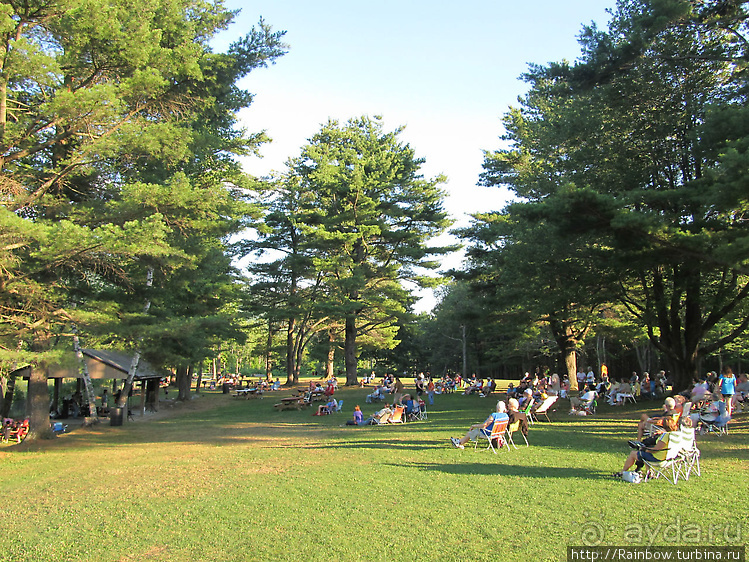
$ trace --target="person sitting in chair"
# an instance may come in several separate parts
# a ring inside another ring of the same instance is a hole
[[[580,409],[581,406],[586,407],[592,403],[597,397],[597,393],[595,390],[595,386],[591,384],[584,393],[576,397],[571,397],[570,400],[571,406],[573,410]]]
[[[392,413],[393,410],[391,409],[389,404],[385,403],[381,409],[370,416],[364,421],[362,425],[372,425],[380,423],[385,423],[386,421]]]
[[[525,409],[529,402],[533,403],[533,392],[531,388],[526,388],[522,393],[518,401],[521,408]]]
[[[528,422],[526,414],[519,411],[519,402],[514,398],[510,398],[508,401],[508,406],[509,410],[508,414],[509,420],[508,422],[510,425],[519,420],[519,428],[522,434],[527,438],[528,432]]]
[[[667,418],[672,418],[677,422],[680,416],[680,412],[677,408],[677,404],[675,399],[671,397],[667,397],[664,402],[663,408],[664,412],[661,414],[650,416],[646,414],[642,414],[640,422],[638,424],[638,432],[637,437],[638,441],[642,439],[645,432],[648,427],[656,431],[663,431],[662,427],[663,421]]]
[[[474,440],[478,438],[479,434],[484,430],[488,435],[497,421],[508,420],[509,418],[506,412],[506,407],[504,401],[499,401],[497,404],[496,411],[494,412],[482,423],[472,425],[468,432],[463,438],[459,439],[453,437],[449,438],[453,446],[460,449],[464,449],[465,444],[470,440]]]
[[[321,415],[326,415],[332,413],[337,407],[337,401],[331,396],[329,400],[326,404],[318,406],[318,410],[314,415],[320,416]]]
[[[663,421],[663,427],[665,431],[659,436],[656,442],[653,446],[631,451],[624,463],[622,472],[614,473],[614,476],[620,478],[623,471],[627,471],[635,464],[635,471],[640,471],[644,465],[645,461],[652,462],[660,462],[666,459],[668,448],[670,433],[678,430],[678,423],[676,419],[672,417],[665,417]]]

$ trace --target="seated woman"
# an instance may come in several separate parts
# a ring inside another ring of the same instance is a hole
[[[519,420],[519,428],[523,436],[527,438],[528,432],[528,422],[526,414],[519,411],[519,402],[514,398],[510,398],[508,401],[508,406],[509,410],[508,414],[509,420],[508,424],[512,424]]]
[[[672,417],[666,417],[663,422],[664,432],[658,438],[656,442],[652,447],[648,447],[643,450],[633,450],[628,456],[625,461],[621,472],[614,473],[614,477],[621,477],[623,471],[627,471],[635,464],[635,471],[640,471],[644,465],[645,461],[652,462],[657,462],[665,460],[668,452],[668,448],[670,433],[678,430],[678,422]]]
[[[363,413],[362,413],[359,405],[356,405],[354,411],[353,415],[353,419],[347,420],[345,425],[363,425],[364,422],[363,417]]]
[[[472,425],[468,432],[463,438],[459,439],[452,437],[450,439],[453,446],[460,449],[464,449],[465,444],[470,440],[474,440],[477,439],[480,433],[485,430],[487,433],[491,431],[495,422],[510,419],[506,413],[506,407],[504,401],[499,401],[497,404],[496,411],[491,414],[483,423]]]
[[[329,400],[326,404],[320,405],[319,404],[317,412],[312,415],[325,415],[329,414],[334,411],[337,407],[337,401],[331,396]]]

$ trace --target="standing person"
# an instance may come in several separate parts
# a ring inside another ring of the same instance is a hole
[[[587,386],[594,385],[595,385],[596,379],[595,374],[592,368],[588,366],[588,373],[587,371],[585,382]]]
[[[491,431],[495,422],[510,419],[506,413],[506,407],[504,401],[499,401],[497,404],[496,411],[494,412],[482,423],[472,425],[466,435],[460,439],[453,437],[450,438],[451,443],[455,448],[464,449],[465,444],[470,440],[474,440],[477,439],[481,431],[486,431],[488,435]]]
[[[404,389],[404,385],[403,384],[398,376],[396,376],[392,391],[393,395],[393,406],[401,403],[401,401]]]
[[[732,400],[735,393],[736,379],[730,367],[724,366],[718,381],[720,384],[720,390],[723,400],[726,404],[726,414],[730,419],[732,412]]]
[[[102,393],[101,400],[101,407],[102,409],[105,414],[108,409],[108,390],[105,388]]]
[[[586,376],[584,371],[582,370],[581,370],[577,372],[576,377],[578,390],[581,390],[585,388],[585,382]]]
[[[435,386],[435,384],[432,377],[430,376],[428,381],[427,388],[427,393],[430,406],[434,404]]]

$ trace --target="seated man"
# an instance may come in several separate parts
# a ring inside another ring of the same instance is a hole
[[[483,390],[480,394],[481,397],[486,397],[490,395],[496,388],[496,383],[493,378],[489,378],[483,388]]]
[[[571,397],[570,400],[571,406],[573,410],[578,410],[582,406],[584,408],[590,405],[597,397],[597,393],[594,385],[589,385],[585,392],[576,397]]]
[[[405,413],[408,420],[409,416],[416,415],[419,409],[418,402],[413,396],[409,394],[405,394],[402,401],[405,406]]]
[[[385,424],[393,411],[390,407],[386,402],[383,407],[378,411],[373,414],[363,421],[362,425],[372,425],[381,423]]]
[[[615,393],[614,404],[619,405],[623,405],[625,397],[635,395],[633,388],[632,383],[622,380]]]
[[[523,436],[527,438],[528,432],[528,422],[526,414],[519,411],[519,402],[514,398],[510,398],[508,401],[508,406],[509,410],[508,415],[509,419],[508,423],[512,424],[519,420],[519,428]]]
[[[378,386],[373,393],[367,395],[365,401],[368,403],[372,403],[373,401],[380,400],[384,399],[385,392],[382,386]]]
[[[646,414],[642,414],[640,422],[638,424],[638,433],[637,437],[638,441],[642,439],[645,432],[648,428],[657,432],[663,432],[663,423],[666,418],[672,418],[678,422],[680,415],[680,410],[677,410],[677,404],[675,399],[671,397],[666,397],[663,407],[664,413],[651,416]]]
[[[472,379],[470,386],[464,391],[464,395],[469,395],[473,393],[480,393],[483,388],[483,379]]]
[[[743,373],[738,376],[734,394],[732,398],[732,407],[735,408],[740,405],[744,407],[749,399],[749,379],[746,373]]]
[[[506,407],[504,402],[500,401],[497,404],[496,411],[491,414],[483,423],[472,425],[468,432],[463,438],[459,439],[453,437],[449,438],[453,446],[460,449],[464,449],[465,444],[470,440],[476,440],[482,431],[489,435],[495,422],[503,420],[510,420],[506,412]]]
[[[520,398],[518,400],[520,408],[525,410],[529,404],[533,402],[533,392],[531,388],[527,388],[523,390]]]
[[[332,413],[337,407],[337,401],[331,396],[329,400],[326,404],[318,406],[318,410],[314,415],[320,416],[321,415],[326,415]]]
[[[644,449],[634,450],[629,454],[624,463],[622,471],[627,471],[634,465],[636,466],[635,470],[638,471],[642,469],[645,461],[652,462],[657,462],[665,460],[668,453],[669,438],[671,432],[675,432],[679,429],[678,422],[672,417],[666,417],[663,422],[664,431],[658,438],[655,444]],[[613,475],[620,478],[622,476],[622,472],[618,472]]]

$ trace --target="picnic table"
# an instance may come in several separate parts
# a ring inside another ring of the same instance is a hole
[[[247,388],[241,389],[236,390],[233,396],[238,398],[243,397],[247,399],[259,397],[263,398],[262,397],[262,391],[257,388]]]
[[[278,410],[284,410],[295,409],[299,410],[303,407],[308,405],[304,400],[304,396],[291,396],[289,397],[281,398],[279,403],[275,404],[274,407]]]

